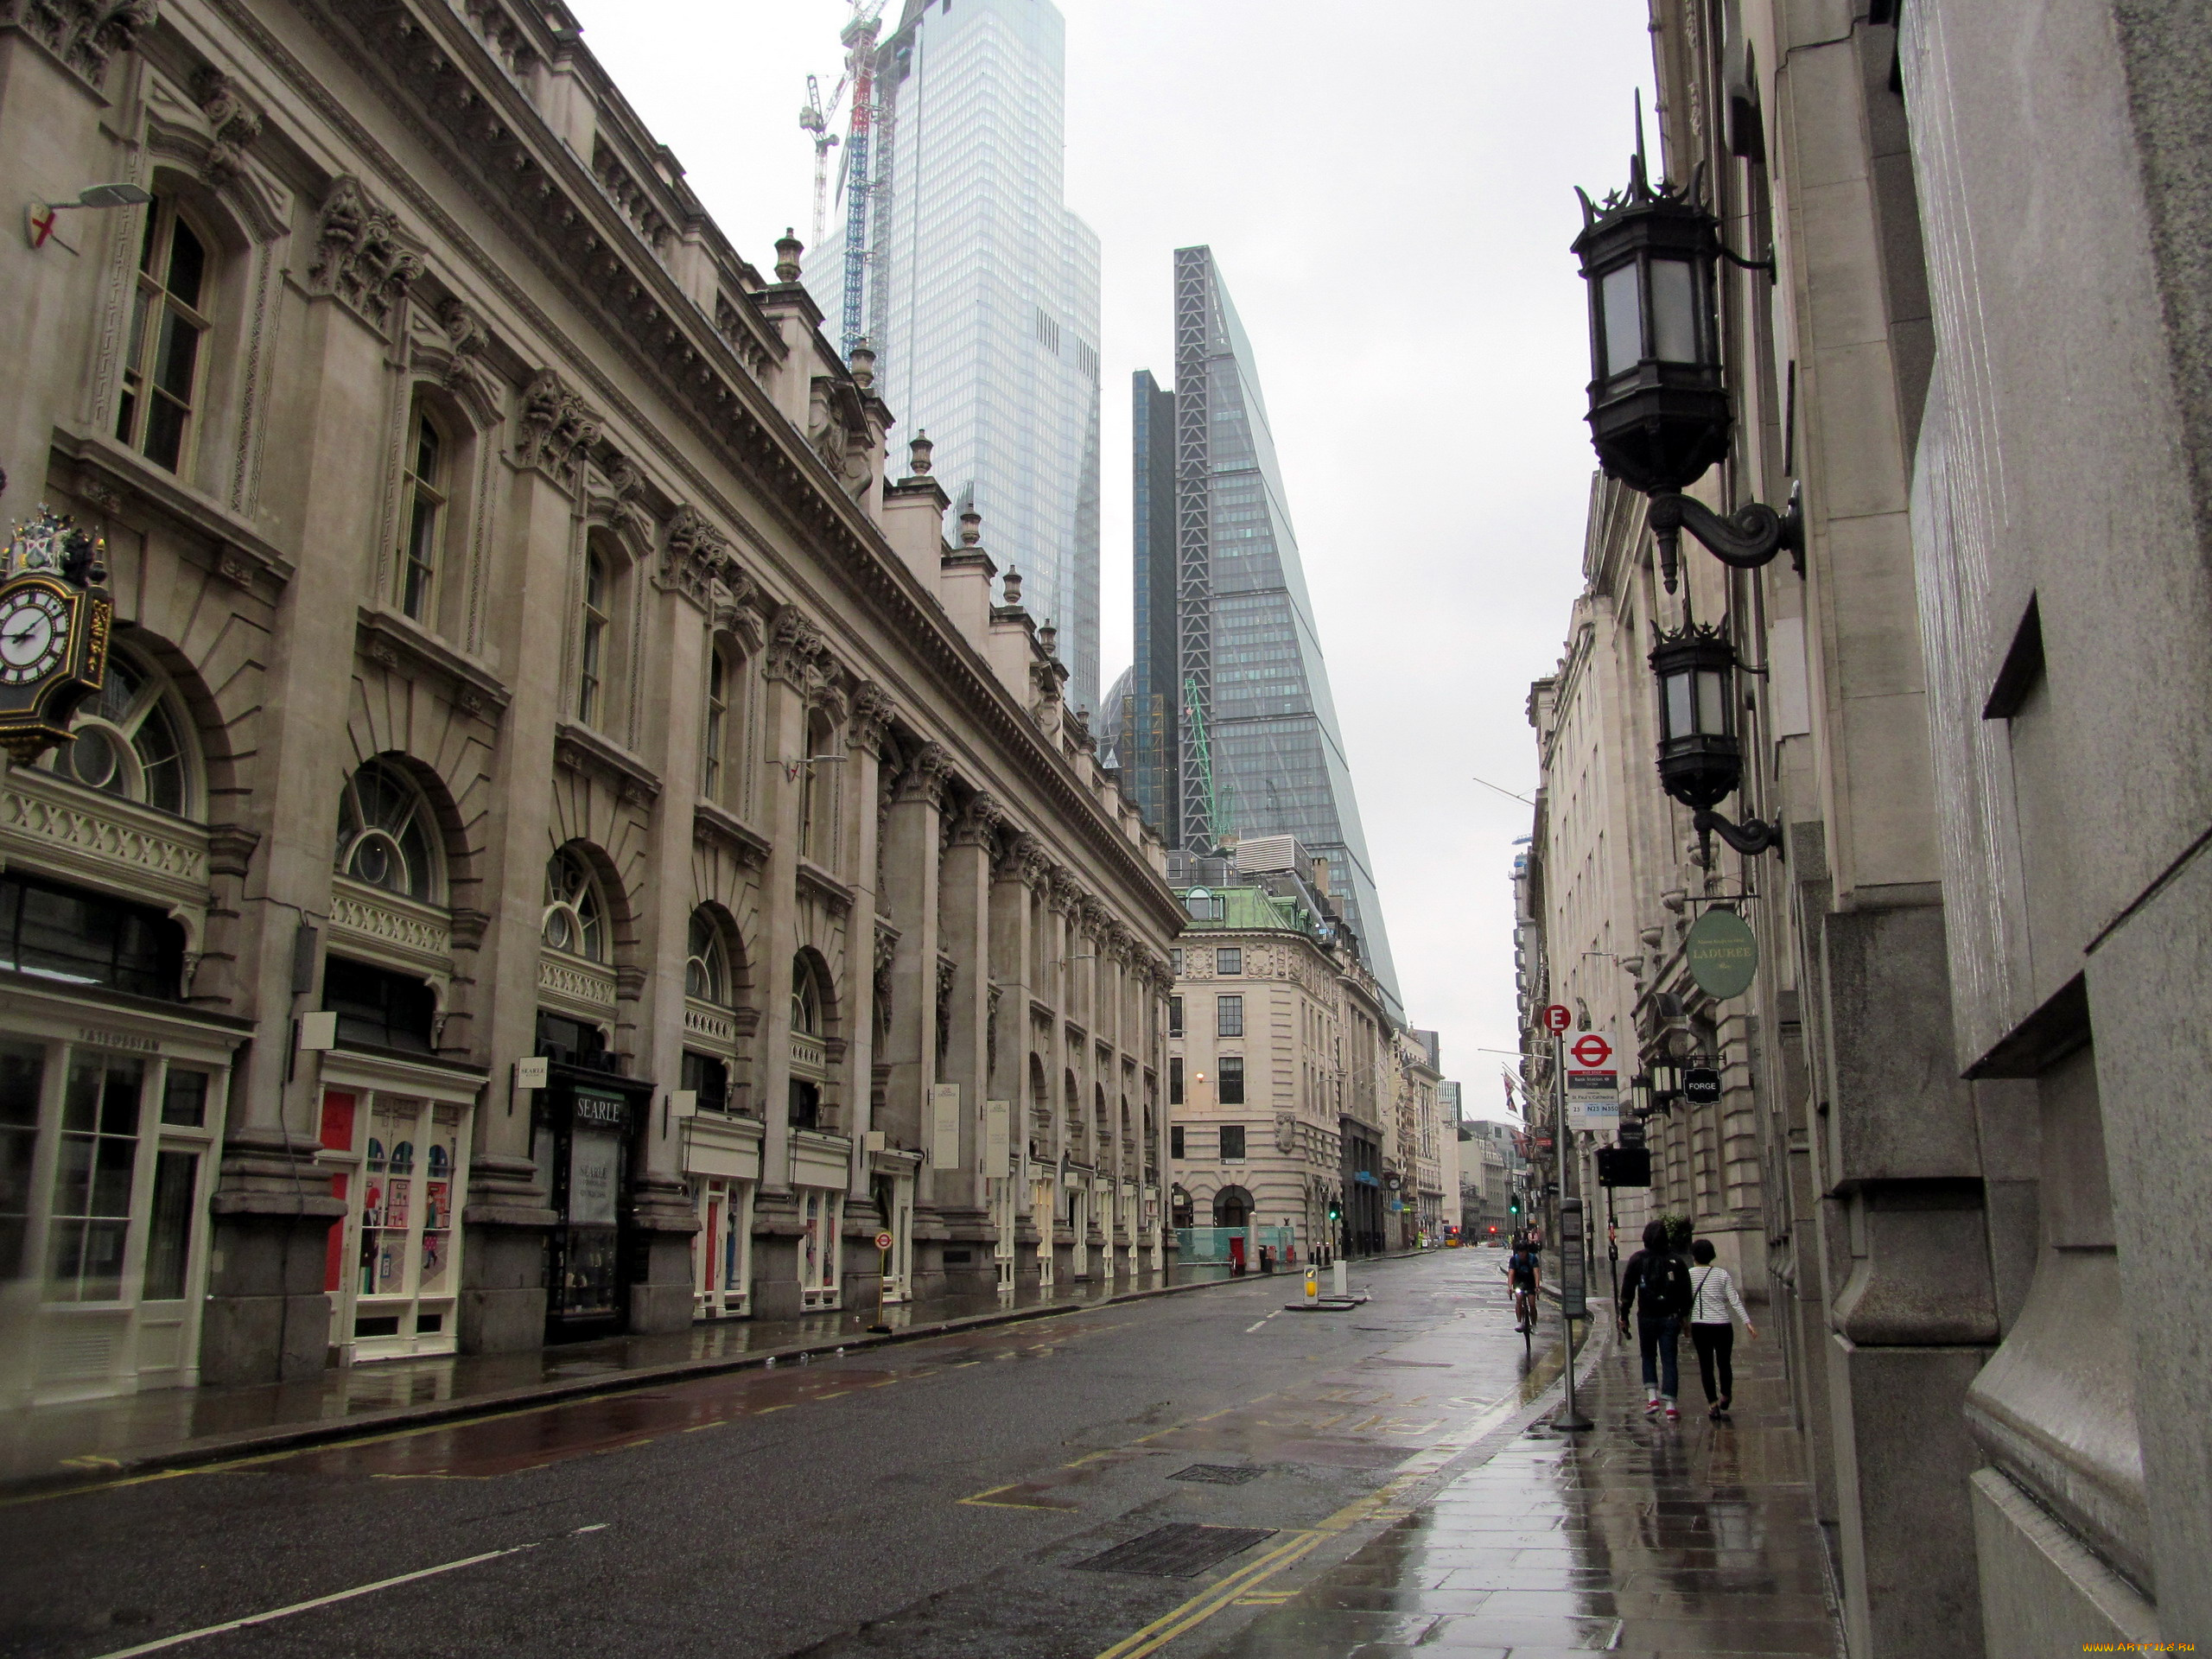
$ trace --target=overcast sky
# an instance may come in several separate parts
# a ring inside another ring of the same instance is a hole
[[[1529,810],[1473,779],[1533,795],[1537,766],[1524,708],[1529,683],[1555,664],[1579,576],[1581,531],[1593,461],[1580,418],[1588,371],[1582,293],[1568,245],[1580,225],[1572,186],[1599,191],[1624,182],[1634,88],[1650,84],[1647,0],[1385,0],[1362,6],[1291,0],[1060,0],[1067,22],[1066,200],[1103,242],[1103,686],[1130,660],[1128,377],[1141,366],[1171,382],[1170,252],[1210,243],[1252,340],[1410,1020],[1440,1032],[1447,1074],[1462,1079],[1469,1116],[1503,1116],[1499,1065],[1516,1041],[1509,867]],[[810,234],[812,148],[796,122],[810,71],[836,85],[846,0],[569,0],[594,50],[741,252],[765,270],[786,225]]]

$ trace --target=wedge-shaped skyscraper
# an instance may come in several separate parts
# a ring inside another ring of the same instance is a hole
[[[1207,854],[1229,833],[1243,839],[1287,834],[1328,863],[1331,891],[1394,1003],[1398,994],[1385,927],[1250,346],[1208,247],[1174,253],[1175,387],[1168,392],[1145,370],[1134,381],[1135,662],[1107,721],[1142,810],[1173,846]]]

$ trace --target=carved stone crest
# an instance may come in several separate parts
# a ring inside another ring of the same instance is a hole
[[[202,72],[194,88],[213,137],[204,167],[208,183],[219,190],[240,175],[245,151],[259,136],[263,126],[262,116],[247,104],[228,75],[211,68]]]
[[[977,791],[964,803],[954,818],[951,832],[952,846],[988,847],[992,844],[996,830],[1005,820],[1006,811],[996,799],[986,791]]]
[[[811,690],[827,677],[831,655],[820,631],[794,607],[786,607],[777,617],[771,629],[767,651],[766,672],[771,678],[779,679],[802,690]]]
[[[458,298],[448,297],[439,308],[436,319],[446,334],[451,355],[442,379],[448,389],[474,407],[477,413],[488,420],[498,410],[495,378],[482,359],[489,342],[488,334],[480,317]]]
[[[886,737],[896,715],[895,706],[887,690],[874,681],[862,681],[854,691],[850,731],[851,742],[880,756]]]
[[[420,256],[403,245],[397,220],[393,213],[372,201],[354,176],[341,174],[334,180],[320,208],[315,257],[307,278],[310,292],[336,296],[378,327],[384,327],[394,306],[404,298],[426,268]]]
[[[898,793],[901,800],[927,800],[941,808],[944,791],[952,770],[951,759],[941,746],[933,741],[925,741],[916,747],[899,782]]]
[[[97,86],[103,81],[112,54],[134,48],[139,35],[151,29],[159,17],[157,0],[0,0],[0,22],[13,22],[32,35],[73,70]]]

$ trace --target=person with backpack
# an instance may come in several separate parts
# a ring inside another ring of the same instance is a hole
[[[1733,1319],[1741,1319],[1748,1337],[1757,1339],[1756,1331],[1728,1270],[1717,1265],[1715,1247],[1709,1239],[1699,1238],[1691,1246],[1694,1260],[1689,1329],[1712,1420],[1729,1421],[1732,1389]]]
[[[1516,1316],[1516,1330],[1526,1332],[1535,1328],[1540,1277],[1539,1257],[1524,1236],[1516,1235],[1504,1268]]]
[[[1688,1268],[1669,1245],[1668,1223],[1654,1218],[1643,1229],[1643,1247],[1631,1256],[1622,1275],[1618,1319],[1622,1338],[1628,1336],[1630,1309],[1635,1308],[1643,1382],[1647,1392],[1646,1416],[1656,1415],[1662,1408],[1669,1421],[1678,1421],[1679,1359],[1678,1348],[1681,1325],[1691,1309],[1694,1295]]]

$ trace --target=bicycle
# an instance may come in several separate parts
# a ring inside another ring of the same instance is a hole
[[[1518,1330],[1524,1338],[1524,1351],[1533,1352],[1533,1334],[1537,1318],[1536,1294],[1532,1288],[1522,1287],[1514,1290],[1514,1299]]]

